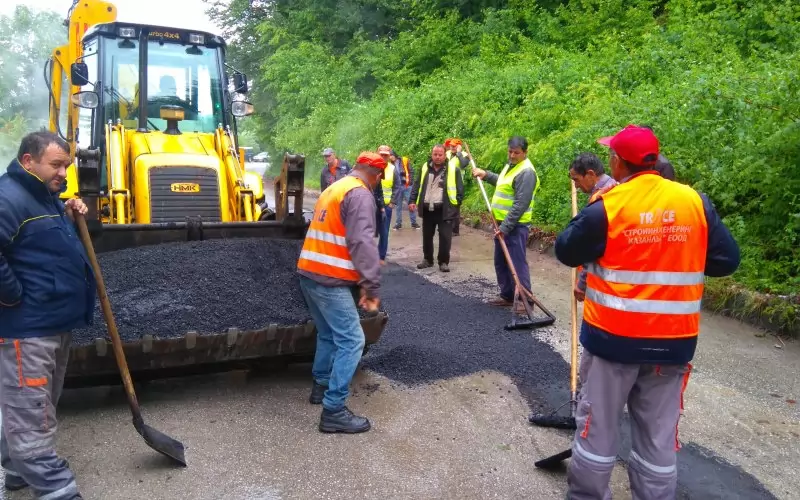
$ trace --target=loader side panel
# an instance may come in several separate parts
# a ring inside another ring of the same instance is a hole
[[[221,222],[220,197],[219,180],[217,171],[210,168],[170,166],[150,168],[149,174],[151,215],[151,223],[180,222],[185,221],[187,217],[202,217],[203,221],[212,222]]]

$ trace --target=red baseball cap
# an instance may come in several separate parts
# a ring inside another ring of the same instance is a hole
[[[652,130],[634,125],[628,125],[615,135],[601,138],[597,140],[598,143],[609,147],[614,150],[617,155],[636,166],[654,166],[658,160],[659,150],[659,142]]]
[[[367,165],[374,168],[381,169],[385,169],[388,164],[386,160],[380,155],[376,153],[368,151],[364,151],[357,157],[356,163],[361,164]]]

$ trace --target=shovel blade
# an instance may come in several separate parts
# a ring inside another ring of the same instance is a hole
[[[537,468],[548,469],[554,469],[560,467],[563,461],[564,460],[570,458],[572,455],[572,449],[568,449],[557,454],[538,461],[534,464]]]
[[[184,467],[187,466],[184,454],[184,445],[180,442],[153,428],[143,423],[138,425],[134,422],[136,429],[150,447],[155,450],[171,459]]]
[[[534,414],[529,417],[529,422],[537,426],[573,430],[577,429],[575,418],[573,417],[565,417],[557,415],[550,415]]]

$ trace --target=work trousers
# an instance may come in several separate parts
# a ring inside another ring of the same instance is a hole
[[[443,209],[441,205],[436,207],[432,211],[425,207],[423,214],[422,234],[423,238],[423,256],[426,261],[432,263],[433,261],[434,244],[433,240],[437,227],[439,234],[439,244],[437,260],[439,264],[449,264],[452,239],[452,220],[445,220],[443,216]]]
[[[399,202],[395,208],[397,216],[395,225],[394,227],[398,229],[402,228],[403,204],[409,204],[412,186],[408,186],[400,188],[400,193]],[[417,224],[417,211],[409,208],[408,211],[411,225],[413,226]]]
[[[530,272],[526,256],[526,252],[529,229],[527,226],[517,225],[509,234],[504,236],[504,240],[508,249],[511,259],[520,281],[523,287],[530,291],[531,287]],[[506,261],[502,248],[499,241],[495,240],[494,263],[501,297],[508,301],[513,301],[515,289],[515,284],[511,269]]]
[[[57,428],[56,409],[63,387],[72,335],[67,333],[53,336],[23,339],[0,339],[0,400],[2,407],[2,435],[0,439],[0,460],[6,476],[6,485],[20,486],[29,485],[39,498],[51,500],[73,499],[79,493],[76,481],[65,460],[59,458],[55,451],[55,439]]]
[[[573,500],[608,500],[612,499],[609,484],[618,451],[620,422],[626,402],[629,410],[632,441],[628,471],[633,500],[675,500],[677,481],[676,454],[678,447],[677,428],[682,406],[682,395],[687,382],[691,365],[669,365],[623,364],[608,361],[584,350],[580,370],[582,384],[576,416],[577,428],[572,447],[573,454],[568,467],[568,499]]]
[[[349,391],[349,386],[362,355],[365,342],[365,337],[360,321],[355,298],[357,289],[345,286],[337,287],[324,286],[304,276],[300,276],[300,286],[317,330],[316,351],[312,369],[312,375],[317,383],[327,387],[322,402],[323,407],[331,411],[339,411],[345,406]]]
[[[452,222],[453,230],[453,235],[459,235],[460,233],[460,206],[456,208],[456,215]]]
[[[388,242],[393,209],[386,205],[383,214],[378,209],[376,216],[376,223],[378,240],[379,260],[385,260],[388,252]]]

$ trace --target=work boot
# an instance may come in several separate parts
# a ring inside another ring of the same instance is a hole
[[[322,385],[314,381],[312,386],[312,390],[310,395],[309,400],[311,404],[321,404],[323,400],[324,394],[327,389],[327,386]]]
[[[430,261],[424,260],[418,264],[416,265],[417,269],[423,269],[428,268],[433,266],[433,263]]]
[[[334,433],[338,432],[347,433],[359,433],[368,431],[371,427],[369,420],[363,417],[354,415],[345,405],[341,410],[333,411],[323,408],[320,419],[319,430],[325,433]]]
[[[420,225],[416,223],[412,223],[411,225],[412,229],[419,229],[421,226]]]
[[[493,306],[504,307],[512,306],[514,302],[506,299],[501,296],[497,296],[497,297],[491,299],[487,301],[488,304]]]
[[[21,476],[17,476],[6,473],[4,485],[6,490],[11,491],[17,491],[28,487],[28,485]]]
[[[442,272],[450,272],[449,267],[447,263],[440,263],[439,266],[439,270]]]

